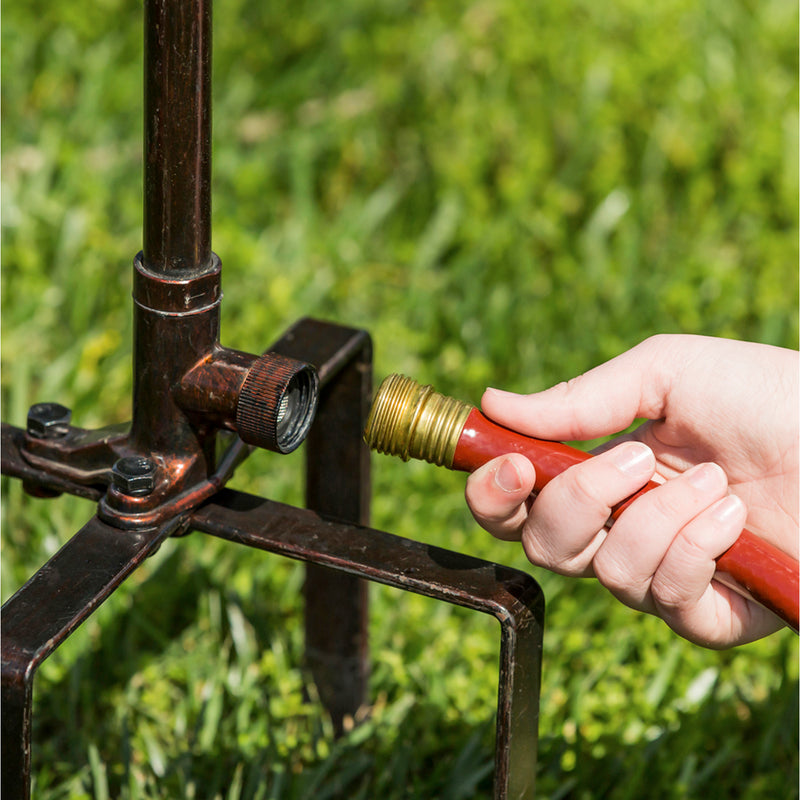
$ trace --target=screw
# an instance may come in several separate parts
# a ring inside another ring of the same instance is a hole
[[[147,496],[154,490],[156,467],[152,459],[138,456],[123,457],[116,461],[112,468],[112,483],[119,491],[128,496]]]
[[[65,436],[68,432],[71,416],[71,410],[61,404],[50,402],[36,403],[29,408],[27,419],[27,433],[34,438],[45,439],[53,439]]]

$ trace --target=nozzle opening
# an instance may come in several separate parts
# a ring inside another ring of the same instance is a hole
[[[315,370],[306,364],[304,369],[292,375],[280,399],[276,416],[276,445],[279,452],[288,453],[296,449],[306,438],[314,418],[318,399],[318,378]]]

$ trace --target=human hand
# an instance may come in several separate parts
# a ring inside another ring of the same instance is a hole
[[[768,611],[713,580],[716,559],[732,544],[744,526],[796,558],[798,546],[798,353],[763,345],[693,336],[656,336],[582,376],[528,397],[489,389],[482,400],[483,413],[504,426],[541,439],[584,440],[615,433],[642,417],[650,420],[635,430],[608,443],[601,454],[558,475],[531,502],[534,468],[525,457],[513,453],[493,460],[468,477],[466,499],[478,523],[499,538],[521,540],[530,562],[570,576],[594,576],[626,605],[660,616],[679,634],[703,646],[726,647],[756,639],[779,628],[781,623]],[[652,479],[664,483],[631,503],[608,532],[604,527],[612,508]]]

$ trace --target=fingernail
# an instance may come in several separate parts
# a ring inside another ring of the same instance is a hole
[[[519,471],[511,459],[505,459],[495,473],[495,483],[504,491],[510,493],[519,491],[522,487],[522,480]]]
[[[736,495],[729,495],[716,503],[713,507],[711,511],[715,519],[722,523],[726,524],[736,518],[740,518],[744,505],[743,501]]]
[[[639,442],[629,442],[614,449],[611,453],[611,458],[614,464],[625,474],[631,476],[639,476],[650,473],[653,468],[653,454],[649,447]]]
[[[719,465],[712,463],[705,463],[696,466],[687,471],[685,474],[690,484],[701,491],[708,492],[719,490],[727,481],[723,471]]]
[[[487,387],[485,390],[484,395],[490,393],[497,396],[502,397],[515,397],[519,396],[517,393],[493,387]]]

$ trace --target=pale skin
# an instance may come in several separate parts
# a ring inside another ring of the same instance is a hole
[[[783,626],[774,615],[714,580],[715,562],[745,527],[794,557],[798,557],[798,354],[794,351],[758,344],[695,336],[667,335],[653,337],[581,376],[537,394],[523,396],[489,388],[482,398],[482,412],[498,423],[536,438],[573,441],[613,435],[641,418],[648,420],[631,432],[610,441],[597,456],[558,475],[532,500],[535,469],[525,456],[511,453],[494,459],[468,477],[466,501],[479,524],[498,538],[520,541],[530,562],[567,576],[594,577],[627,606],[661,617],[678,635],[705,647],[725,648],[764,637]],[[652,479],[663,484],[635,500],[607,530],[610,509]]]

